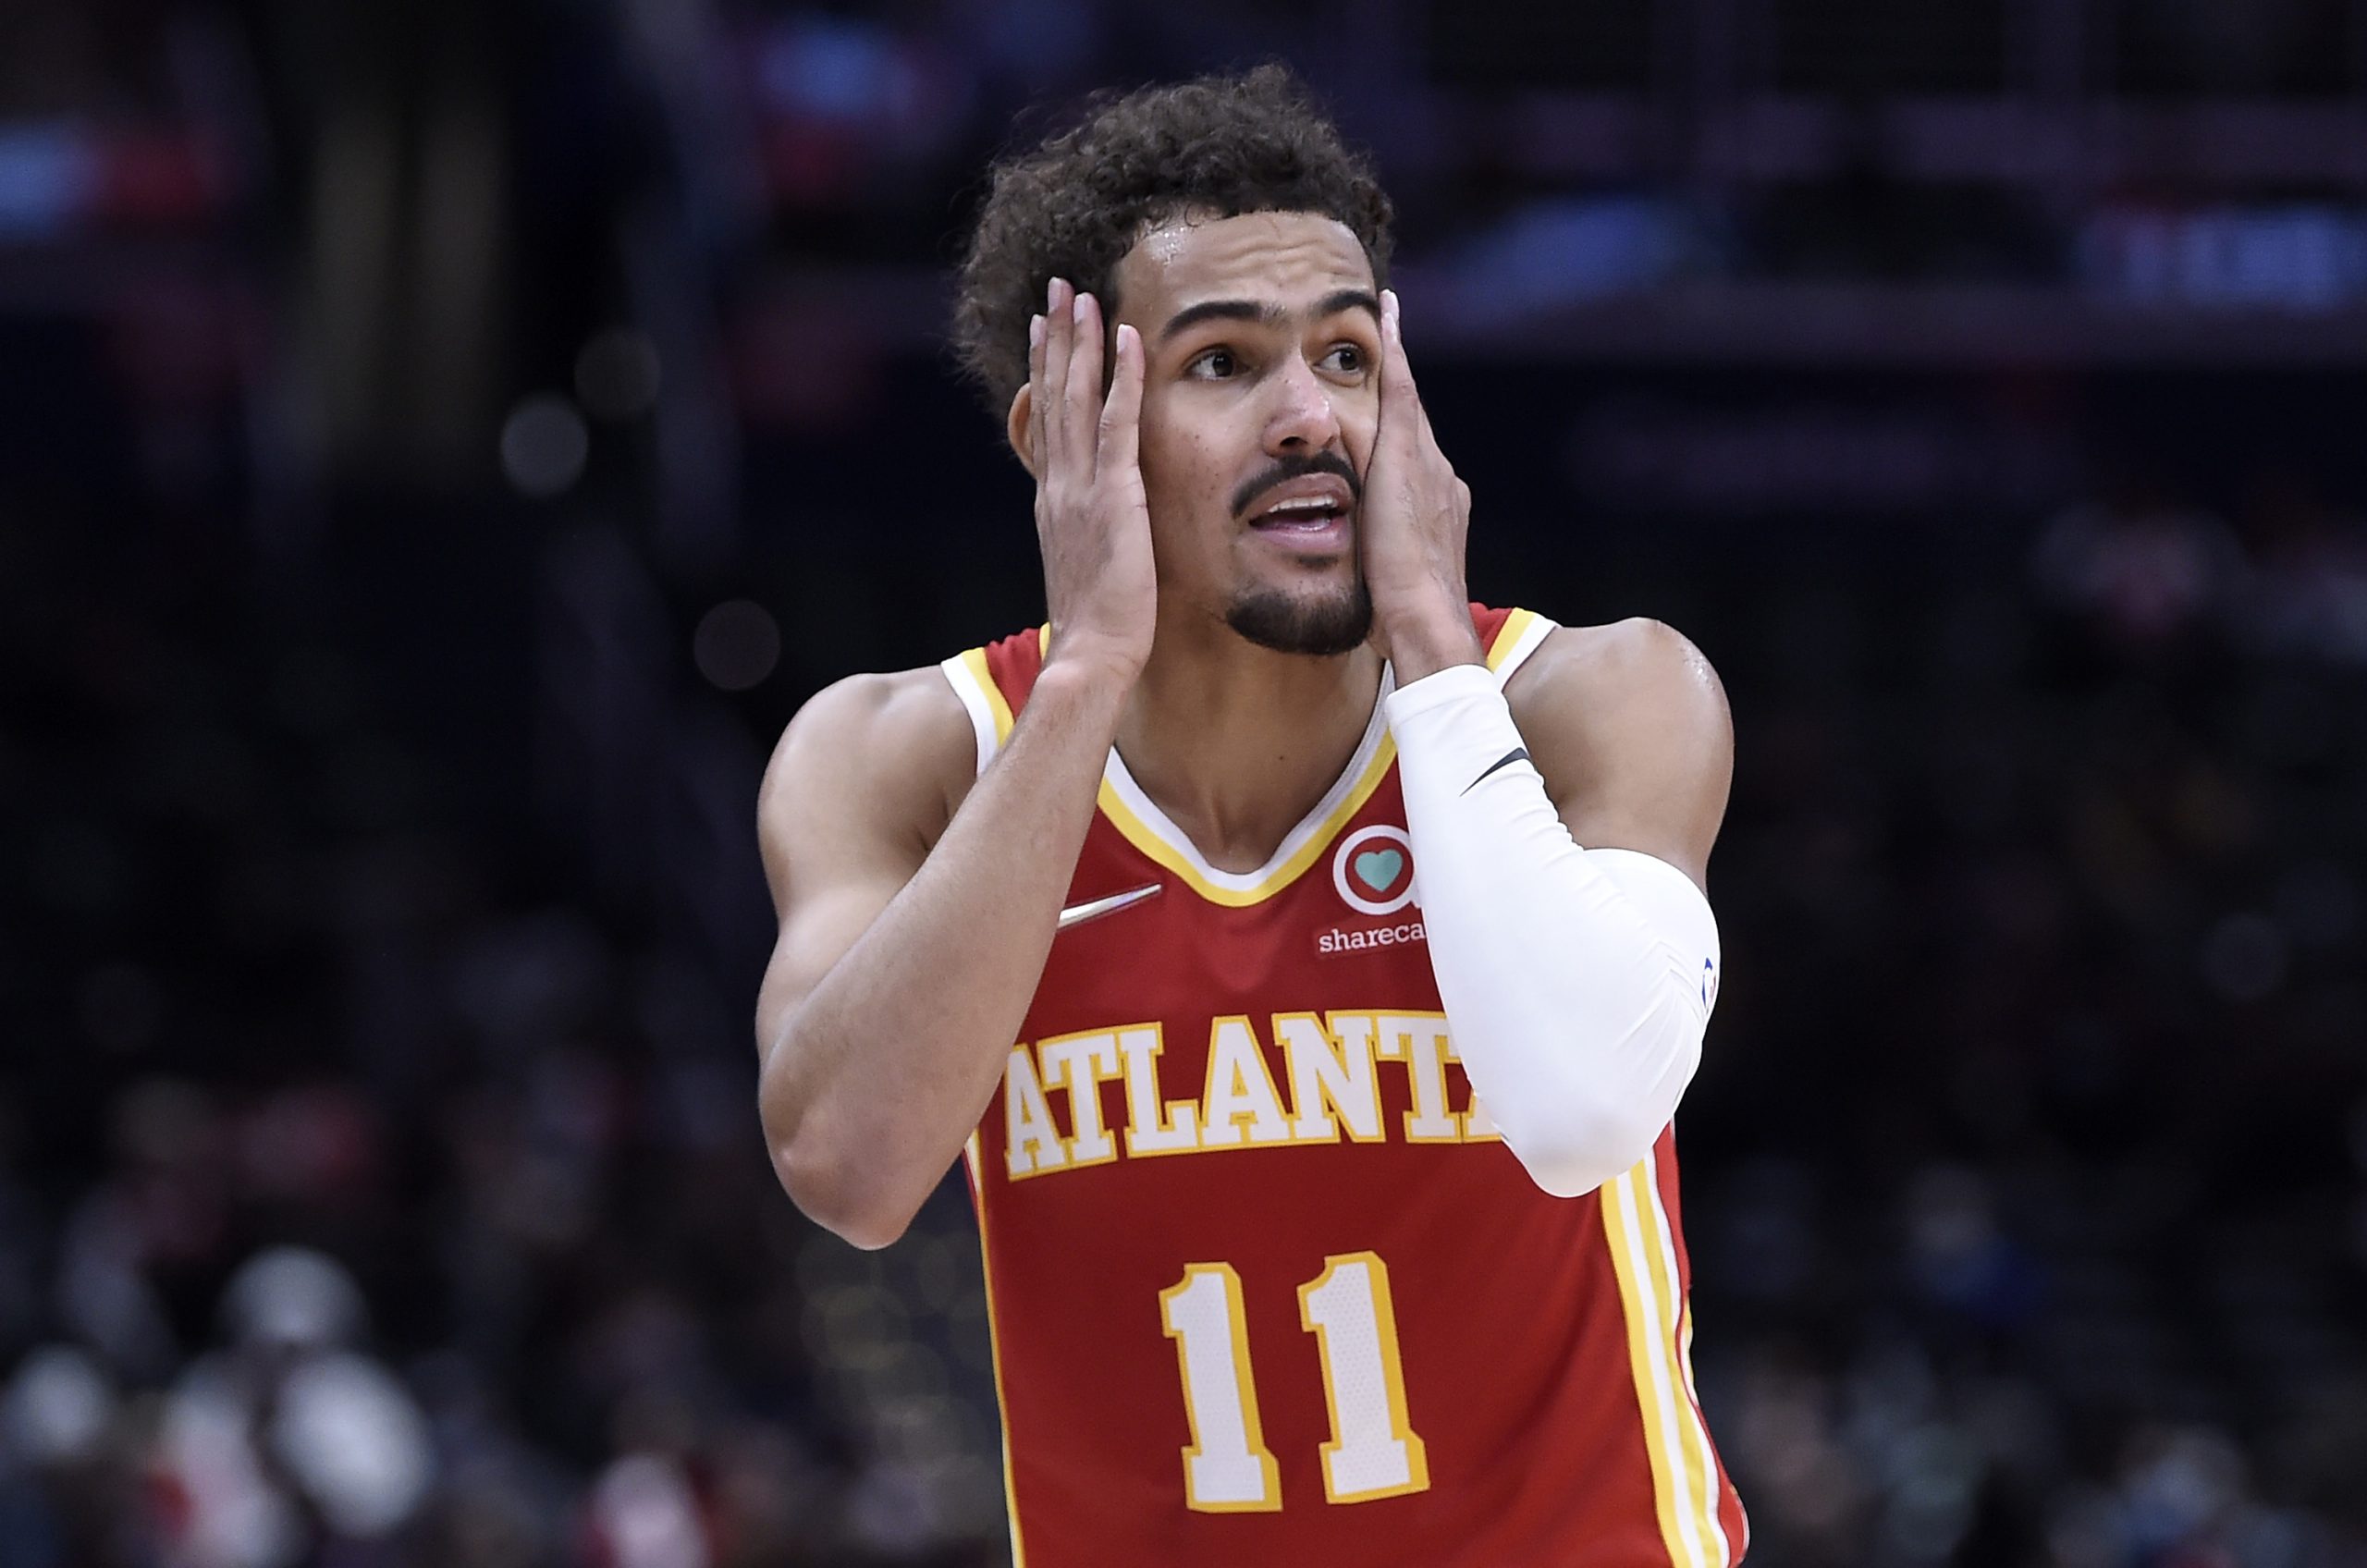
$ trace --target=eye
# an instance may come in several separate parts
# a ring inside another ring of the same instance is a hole
[[[1355,343],[1343,343],[1334,347],[1319,364],[1341,374],[1356,375],[1363,374],[1368,362],[1364,350]]]
[[[1189,361],[1184,370],[1187,377],[1201,379],[1223,379],[1233,375],[1240,367],[1237,356],[1230,349],[1220,347],[1208,349]]]

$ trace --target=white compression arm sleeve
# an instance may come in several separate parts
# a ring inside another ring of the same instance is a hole
[[[1619,849],[1582,850],[1558,817],[1490,671],[1467,664],[1435,672],[1388,697],[1428,944],[1451,1035],[1476,1093],[1532,1178],[1547,1192],[1567,1197],[1588,1192],[1643,1158],[1669,1121],[1696,1068],[1716,986],[1719,938],[1708,900],[1685,874],[1655,857]]]

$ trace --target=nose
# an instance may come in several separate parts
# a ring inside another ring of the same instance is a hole
[[[1306,360],[1293,353],[1270,381],[1275,399],[1268,423],[1265,447],[1272,453],[1327,449],[1338,444],[1343,431],[1331,392]]]

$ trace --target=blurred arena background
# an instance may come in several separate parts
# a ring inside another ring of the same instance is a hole
[[[669,1568],[1003,1562],[997,1439],[967,1202],[950,1187],[897,1248],[861,1255],[803,1222],[769,1177],[752,1111],[751,998],[771,933],[750,820],[761,759],[801,699],[844,672],[928,662],[1040,614],[1025,484],[942,353],[946,263],[1012,116],[1052,126],[1090,89],[1284,56],[1376,153],[1401,207],[1408,337],[1444,447],[1475,489],[1474,592],[1578,620],[1655,614],[1702,644],[1732,690],[1740,771],[1714,877],[1732,972],[1683,1130],[1703,1398],[1752,1513],[1762,1568],[2336,1568],[2367,1550],[2367,0],[922,0],[869,8],[730,0],[18,0],[0,11],[0,1568]]]

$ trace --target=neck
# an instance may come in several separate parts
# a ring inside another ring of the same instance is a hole
[[[1132,777],[1214,866],[1233,872],[1258,868],[1338,778],[1368,726],[1383,660],[1368,644],[1330,658],[1277,653],[1250,643],[1216,618],[1162,605],[1152,650],[1119,724],[1116,745]]]

